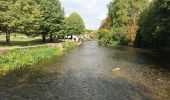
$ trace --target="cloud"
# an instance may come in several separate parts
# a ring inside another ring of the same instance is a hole
[[[94,29],[98,29],[100,25],[102,20],[105,18],[106,18],[107,12],[108,11],[107,8],[107,4],[108,4],[110,0],[60,0],[65,10],[66,16],[68,16],[71,14],[69,13],[76,12],[80,14],[80,15],[84,20],[86,27],[86,28],[96,30]]]

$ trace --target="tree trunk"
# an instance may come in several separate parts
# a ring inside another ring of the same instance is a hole
[[[6,35],[6,44],[9,44],[10,42],[10,33],[8,29],[7,28]]]
[[[44,40],[41,41],[46,42],[46,35],[42,35],[42,39]]]
[[[50,34],[50,42],[53,42],[53,36],[54,35]]]
[[[73,35],[71,33],[71,39],[73,39]]]

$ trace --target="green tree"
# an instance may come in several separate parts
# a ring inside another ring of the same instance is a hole
[[[39,10],[39,6],[35,3],[35,0],[1,0],[0,3],[0,23],[1,31],[5,33],[6,33],[6,43],[9,43],[10,41],[10,34],[13,32],[18,32],[26,34],[31,34],[35,33],[38,29],[39,25],[39,20],[41,20],[41,15]]]
[[[61,2],[58,0],[38,0],[38,3],[42,6],[40,7],[41,9],[43,19],[40,24],[40,33],[42,36],[44,43],[46,40],[46,36],[49,35],[50,35],[50,39],[51,43],[53,41],[53,37],[55,36],[59,36],[61,32],[60,32],[61,30],[64,18],[64,11],[62,7],[61,6]]]
[[[16,13],[16,16],[15,16],[17,20],[16,19],[17,30],[15,31],[19,31],[17,32],[22,33],[28,35],[34,35],[38,30],[40,26],[40,22],[42,19],[42,15],[40,10],[40,6],[34,1],[36,0],[17,0],[14,5],[14,13]]]
[[[6,35],[6,43],[9,43],[10,41],[10,34],[15,28],[15,23],[16,25],[15,21],[16,23],[15,12],[13,10],[14,6],[14,2],[11,0],[1,0],[0,3],[0,27],[1,31],[5,33]]]
[[[135,42],[135,46],[139,47],[152,48],[159,48],[167,46],[170,46],[170,33],[169,29],[170,25],[170,16],[169,18],[170,10],[170,1],[168,0],[154,0],[150,5],[150,7],[143,12],[140,17],[139,24],[140,28],[139,26],[137,37]]]
[[[108,29],[102,29],[98,30],[97,34],[99,38],[99,43],[103,45],[110,45],[112,41],[112,32]]]
[[[101,23],[106,27],[107,23],[110,23],[107,21],[111,21],[111,23],[110,28],[107,27],[107,29],[110,29],[114,32],[111,33],[117,33],[112,35],[114,36],[112,37],[119,37],[121,43],[120,44],[132,45],[132,44],[134,41],[136,36],[136,32],[138,28],[138,24],[137,24],[139,17],[140,14],[143,10],[149,4],[149,0],[113,0],[115,1],[111,1],[108,6],[109,13],[108,16],[110,16],[110,20],[105,20],[105,23]],[[119,30],[120,32],[117,31]],[[125,43],[126,42],[128,43]]]
[[[112,31],[112,35],[113,41],[116,41],[120,43],[117,43],[122,45],[124,44],[128,44],[123,42],[126,42],[124,41],[128,42],[128,39],[130,38],[126,38],[126,39],[125,41],[125,37],[126,37],[128,36],[125,36],[129,34],[126,34],[126,30],[125,30],[127,25],[129,24],[130,20],[129,6],[129,2],[126,0],[113,0],[115,1],[111,1],[108,6],[109,13],[108,16],[110,16],[111,20],[111,24],[110,29]]]
[[[106,19],[102,21],[100,28],[100,29],[104,28],[105,29],[110,29],[112,22],[110,15],[109,17],[108,15]]]
[[[74,12],[73,14],[72,12],[68,18],[66,18],[65,22],[65,26],[67,35],[71,35],[71,39],[72,37],[72,35],[77,35],[81,34],[85,31],[85,27],[84,22],[80,15]]]
[[[97,33],[99,41],[100,44],[104,45],[115,46],[119,44],[120,43],[118,39],[118,37],[113,37],[113,34],[116,34],[111,31],[112,30],[102,28],[98,30]]]
[[[129,21],[128,12],[128,4],[127,0],[115,0],[109,3],[111,4],[108,5],[109,13],[110,18],[111,16],[112,22],[112,27],[118,28],[116,27],[120,28],[118,27],[123,27],[127,25]]]
[[[130,44],[131,43],[133,43],[136,37],[136,35],[138,28],[138,23],[139,17],[142,11],[149,6],[149,0],[129,0],[129,16],[130,20],[127,26],[126,27],[126,31],[128,34]]]

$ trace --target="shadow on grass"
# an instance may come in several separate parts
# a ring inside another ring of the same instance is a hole
[[[40,45],[49,43],[59,43],[64,41],[57,39],[56,39],[52,42],[50,42],[48,39],[46,42],[42,42],[42,39],[33,39],[29,38],[31,39],[28,38],[26,39],[11,39],[10,45],[9,43],[8,45],[2,40],[0,40],[0,47],[5,46],[10,46],[8,47],[12,46],[10,47],[15,46],[29,46]]]

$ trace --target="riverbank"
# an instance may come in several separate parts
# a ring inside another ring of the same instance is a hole
[[[70,50],[78,45],[79,45],[79,43],[71,42],[65,42],[61,43],[56,43],[45,45],[34,46],[22,47],[11,50],[3,50],[3,52],[1,52],[0,61],[0,74],[4,74],[6,72],[13,70],[21,69],[22,68],[33,65],[42,60],[46,59],[50,59],[54,57],[55,56],[63,54],[63,52],[66,52]]]

